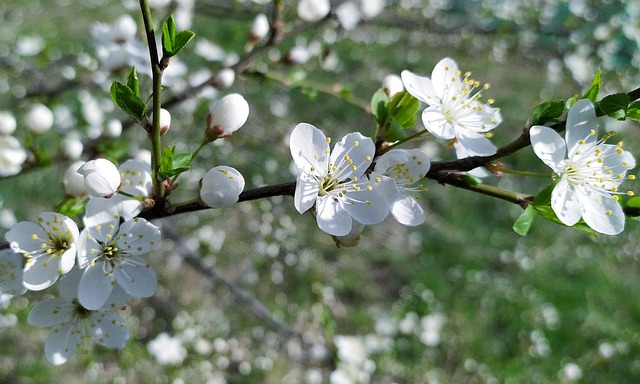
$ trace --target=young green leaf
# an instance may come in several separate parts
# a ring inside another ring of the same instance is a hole
[[[394,118],[400,125],[404,127],[409,122],[414,119],[414,117],[418,110],[420,106],[420,101],[405,91],[403,93],[404,95],[401,100],[397,105],[392,112]]]
[[[601,111],[606,115],[619,120],[623,120],[625,119],[630,101],[628,94],[624,93],[617,93],[605,97],[598,104]]]
[[[164,56],[173,56],[172,52],[174,51],[174,44],[176,37],[176,28],[175,21],[173,15],[170,15],[168,19],[163,23],[162,28],[162,37]]]
[[[173,44],[173,48],[171,56],[175,56],[192,40],[195,35],[194,31],[188,30],[183,30],[176,34],[175,39]]]
[[[592,102],[596,102],[599,91],[601,87],[602,82],[601,81],[601,73],[600,69],[598,69],[595,75],[591,85],[587,91],[583,94],[582,98],[585,99],[585,98],[591,100]]]
[[[531,122],[532,125],[543,125],[550,120],[560,117],[564,111],[565,107],[565,101],[557,99],[553,100],[544,101],[537,105],[534,109],[532,113]]]
[[[133,91],[134,95],[140,98],[140,91],[139,80],[135,66],[133,66],[127,80],[127,87]]]
[[[118,107],[130,115],[138,119],[142,118],[145,114],[146,108],[142,100],[137,96],[133,90],[126,85],[118,81],[114,81],[111,86],[110,90],[111,98]]]
[[[640,120],[640,101],[633,102],[635,103],[630,104],[627,110],[626,117],[630,118],[634,120]]]
[[[514,223],[512,229],[518,234],[522,236],[526,236],[529,232],[531,228],[534,219],[535,213],[532,205],[529,205],[518,218]]]
[[[381,126],[385,124],[388,116],[387,110],[387,106],[389,102],[389,99],[383,89],[379,89],[379,90],[375,92],[371,100],[371,111],[375,118],[377,123]]]
[[[403,128],[393,117],[391,122],[390,127],[386,133],[385,140],[389,142],[394,142],[405,138],[406,136],[405,132]]]

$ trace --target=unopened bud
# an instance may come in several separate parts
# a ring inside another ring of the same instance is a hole
[[[16,121],[14,117],[10,112],[2,111],[0,114],[0,134],[7,135],[12,134],[15,130],[17,125]]]
[[[62,142],[62,148],[67,158],[72,159],[70,160],[75,160],[79,159],[83,152],[84,146],[77,133],[71,131],[65,138]]]
[[[111,197],[117,190],[121,183],[121,176],[119,171],[115,165],[107,159],[100,158],[98,159],[89,161],[79,168],[78,172],[84,176],[84,183],[89,194],[94,197]]]
[[[243,191],[245,183],[243,176],[234,168],[226,166],[219,166],[213,168],[206,173],[201,182],[200,197],[203,203],[212,208],[221,208],[231,206],[238,202],[240,193]]]
[[[216,78],[215,77],[218,88],[224,89],[232,86],[235,80],[235,71],[230,68],[224,68],[217,73]]]
[[[166,134],[169,131],[171,123],[171,115],[169,111],[163,108],[162,108],[160,112],[160,135],[162,136]]]
[[[48,131],[52,128],[54,120],[54,116],[52,111],[46,106],[42,104],[36,104],[31,107],[26,116],[26,125],[28,129],[32,132],[36,134],[40,134],[44,133]]]
[[[382,87],[388,96],[388,97],[392,97],[396,94],[404,91],[404,86],[401,77],[397,75],[393,74],[389,74],[384,77],[382,81]]]
[[[253,22],[251,29],[249,38],[249,42],[253,44],[260,41],[265,38],[268,33],[270,29],[270,25],[268,19],[266,15],[261,13],[256,16]]]
[[[66,194],[73,197],[78,197],[87,194],[87,190],[84,183],[84,177],[82,174],[78,173],[78,169],[83,165],[84,165],[84,161],[76,161],[69,166],[64,175],[63,180],[63,187]]]
[[[234,93],[226,96],[221,99],[215,104],[207,118],[207,127],[205,132],[206,140],[213,141],[221,137],[229,136],[245,124],[248,118],[249,112],[249,104],[240,94]]]
[[[107,122],[104,133],[104,135],[111,138],[116,138],[121,136],[123,127],[122,128],[122,123],[120,120],[116,119],[112,119]]]
[[[329,0],[301,0],[298,2],[297,11],[298,15],[302,20],[310,22],[318,21],[322,19],[328,15],[330,11],[330,4]]]

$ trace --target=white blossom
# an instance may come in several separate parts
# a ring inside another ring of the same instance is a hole
[[[84,146],[78,134],[73,132],[67,134],[67,136],[62,140],[61,146],[65,154],[68,159],[75,160],[79,159],[83,152]]]
[[[12,136],[0,135],[0,177],[10,176],[15,175],[21,172],[22,166],[27,159],[28,155],[26,150],[23,148],[18,140]]]
[[[382,83],[382,87],[389,97],[393,97],[395,95],[404,91],[404,86],[401,77],[395,74],[388,74],[383,78]]]
[[[231,68],[222,68],[216,75],[216,83],[220,89],[221,88],[225,89],[232,86],[235,80],[235,71]]]
[[[130,220],[139,214],[144,207],[144,203],[151,198],[152,188],[152,180],[150,166],[149,164],[140,160],[127,160],[119,166],[118,170],[122,181],[119,191],[123,192],[126,194],[117,193],[108,199],[91,197],[87,204],[85,215],[83,219],[85,226],[91,226],[111,220],[116,216],[122,217],[125,220]]]
[[[17,125],[15,117],[10,112],[6,111],[0,111],[0,135],[11,135],[15,130]]]
[[[245,185],[245,181],[242,175],[234,168],[226,166],[219,166],[213,168],[206,173],[202,180],[200,191],[200,198],[209,207],[214,208],[229,207],[237,203],[240,194],[243,190]]]
[[[635,160],[630,153],[622,149],[622,142],[616,144],[605,144],[603,140],[598,140],[598,125],[593,104],[587,98],[577,102],[569,111],[567,118],[565,140],[553,129],[543,126],[532,126],[529,132],[532,146],[535,153],[544,163],[552,169],[559,179],[552,192],[551,201],[552,208],[559,220],[567,226],[574,226],[581,217],[589,227],[602,234],[614,235],[623,231],[625,223],[625,215],[618,201],[619,187],[624,180],[627,171],[635,166]]]
[[[78,197],[87,194],[87,190],[84,183],[84,176],[78,173],[78,169],[86,162],[82,161],[76,161],[69,166],[65,173],[63,177],[63,187],[67,195],[74,197]]]
[[[327,16],[330,10],[331,6],[329,0],[298,0],[297,10],[298,16],[305,21],[312,22],[320,20]]]
[[[379,189],[382,179],[370,180],[364,174],[372,162],[376,150],[372,140],[358,133],[351,133],[345,136],[330,153],[329,146],[330,140],[319,130],[310,124],[300,123],[293,129],[290,139],[290,149],[294,162],[301,171],[297,178],[294,203],[298,212],[303,213],[315,206],[317,224],[320,229],[333,236],[345,236],[351,231],[353,219],[365,225],[377,224],[385,219],[389,212],[389,207],[384,196]]]
[[[413,186],[425,177],[430,167],[430,162],[427,156],[420,149],[395,149],[386,153],[378,158],[372,175],[382,175],[391,178],[394,182],[395,188],[387,189],[386,197],[390,205],[390,210],[391,214],[399,223],[409,226],[414,226],[422,224],[425,219],[424,211],[418,202],[421,197],[417,194],[425,189],[421,184]]]
[[[154,357],[158,363],[162,365],[173,364],[180,364],[188,354],[182,343],[178,338],[172,337],[164,332],[159,334],[147,344],[147,349]]]
[[[256,42],[260,41],[266,37],[270,30],[270,26],[269,21],[267,17],[264,13],[259,13],[254,19],[251,27],[250,34],[250,42]]]
[[[120,226],[118,216],[111,221],[93,226],[86,227],[82,232],[78,241],[78,263],[83,272],[78,291],[79,302],[87,309],[99,309],[104,305],[115,286],[121,286],[127,294],[133,297],[149,297],[154,294],[157,286],[157,277],[150,265],[140,256],[147,253],[157,246],[160,240],[160,229],[146,220],[139,218],[126,221]]]
[[[79,233],[77,226],[69,217],[53,212],[43,212],[38,217],[38,223],[24,221],[15,224],[5,236],[12,249],[21,254],[26,260],[23,279],[26,288],[32,290],[42,290],[48,288],[56,282],[59,276],[69,272],[75,263],[78,237]]]
[[[406,90],[412,95],[429,106],[422,113],[422,120],[427,130],[436,137],[450,140],[455,139],[470,155],[487,156],[496,153],[496,148],[487,137],[487,133],[501,123],[502,119],[499,110],[490,106],[493,101],[489,100],[485,103],[481,102],[482,91],[489,88],[488,84],[481,86],[480,82],[471,78],[468,72],[462,75],[455,61],[449,58],[445,58],[438,63],[433,70],[431,78],[419,76],[407,70],[402,71],[401,76]]]
[[[242,95],[234,93],[228,95],[217,101],[207,118],[207,126],[206,135],[210,142],[220,137],[230,136],[245,124],[249,115],[249,105]]]
[[[85,187],[90,195],[94,197],[111,197],[117,190],[121,183],[121,175],[116,166],[109,160],[102,158],[88,161],[78,169],[78,173],[84,176]]]
[[[124,347],[129,338],[129,332],[125,322],[118,312],[128,300],[128,296],[119,287],[115,287],[106,301],[104,307],[96,310],[88,310],[78,302],[77,295],[81,273],[76,267],[73,271],[63,277],[58,285],[60,297],[47,299],[35,305],[31,310],[27,319],[30,324],[40,328],[52,328],[45,344],[45,354],[49,362],[55,365],[63,364],[81,348],[86,348],[93,341],[108,348],[120,349]]]
[[[48,131],[52,128],[54,121],[54,115],[52,111],[46,106],[42,104],[38,103],[31,106],[29,110],[26,115],[25,120],[26,127],[32,132],[38,134],[42,134]]]

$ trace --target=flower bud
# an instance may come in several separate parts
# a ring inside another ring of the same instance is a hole
[[[162,108],[160,112],[160,135],[162,136],[166,134],[169,131],[171,123],[171,115],[169,111],[163,108]]]
[[[63,187],[66,194],[73,197],[78,197],[87,194],[87,190],[84,183],[84,176],[78,173],[78,169],[86,162],[82,161],[76,161],[69,166],[64,175],[63,180]]]
[[[78,172],[84,176],[84,184],[89,194],[94,197],[111,197],[117,190],[121,183],[121,176],[119,171],[115,165],[107,159],[100,158],[98,159],[89,161],[79,168]]]
[[[256,16],[253,22],[250,33],[249,42],[254,43],[258,42],[265,38],[268,33],[270,29],[270,25],[268,19],[266,15],[261,13]]]
[[[18,140],[11,136],[0,136],[0,177],[15,175],[19,173],[22,169],[22,165],[27,159],[27,153]]]
[[[44,133],[48,131],[52,128],[54,120],[54,116],[52,111],[46,106],[42,104],[36,104],[31,107],[26,116],[26,125],[28,129],[32,132],[36,134],[40,134]]]
[[[229,136],[245,124],[248,118],[249,112],[249,104],[240,94],[234,93],[226,96],[219,100],[214,106],[207,118],[207,128],[205,132],[206,137],[209,141],[213,141],[221,137]]]
[[[231,87],[235,80],[235,71],[230,68],[224,68],[218,72],[215,78],[216,80],[217,87],[222,89]]]
[[[227,166],[219,166],[213,168],[206,173],[201,182],[200,197],[203,203],[212,208],[228,207],[234,205],[238,201],[240,193],[243,191],[245,183],[243,176],[235,169]]]
[[[383,78],[382,83],[382,87],[387,95],[387,96],[391,98],[396,94],[404,91],[404,86],[401,77],[395,74],[388,74]]]
[[[310,22],[318,21],[322,19],[329,14],[330,10],[330,4],[329,0],[299,0],[297,7],[297,11],[298,15],[302,20]]]
[[[16,121],[14,117],[10,112],[2,111],[0,114],[0,134],[6,135],[10,135],[15,131],[16,127]]]
[[[116,138],[121,136],[123,128],[122,126],[122,122],[118,119],[110,119],[106,124],[105,130],[104,131],[104,135],[111,138]]]
[[[65,138],[62,142],[62,148],[67,158],[73,160],[77,160],[82,155],[84,147],[82,142],[79,137],[75,132],[70,132]]]

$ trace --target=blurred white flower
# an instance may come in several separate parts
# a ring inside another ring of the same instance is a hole
[[[84,176],[78,173],[78,169],[86,162],[82,161],[76,161],[69,166],[64,175],[63,180],[63,186],[66,194],[70,196],[77,197],[87,194],[87,190],[84,183]]]
[[[219,166],[211,169],[203,177],[200,189],[200,197],[205,204],[212,208],[218,208],[229,207],[237,203],[240,194],[243,190],[245,185],[245,181],[242,175],[234,168],[225,166]]]
[[[52,128],[54,121],[54,115],[52,111],[46,106],[42,104],[38,103],[31,106],[25,117],[25,124],[28,129],[32,132],[36,134],[42,134],[48,131]]]
[[[158,363],[162,365],[171,364],[180,364],[188,354],[179,338],[173,337],[164,332],[159,334],[147,344],[147,349],[154,357]]]
[[[54,284],[62,274],[68,273],[75,264],[78,237],[79,233],[77,226],[69,217],[53,212],[43,212],[38,217],[38,223],[24,221],[15,224],[5,236],[13,250],[20,253],[26,260],[24,275],[24,284],[27,289],[34,290],[43,290]]]
[[[115,286],[120,286],[129,295],[133,297],[150,297],[155,293],[157,286],[157,277],[150,265],[140,256],[149,252],[159,244],[161,236],[160,229],[151,223],[141,218],[137,218],[126,221],[120,225],[117,215],[113,220],[93,226],[87,227],[81,233],[78,242],[78,265],[83,272],[78,291],[78,300],[85,308],[93,310],[103,307],[111,294]]]
[[[224,68],[219,71],[216,75],[216,83],[218,87],[223,89],[228,88],[232,86],[235,80],[235,71],[230,68]]]
[[[22,166],[27,159],[28,155],[26,150],[21,145],[17,139],[11,136],[4,135],[0,135],[0,177],[10,176],[18,174],[22,170]]]
[[[15,117],[10,112],[6,111],[0,111],[0,135],[11,135],[15,130],[17,125]]]
[[[109,137],[110,138],[116,138],[121,136],[123,128],[122,126],[122,122],[118,119],[109,119],[111,120],[107,121],[106,126],[104,132],[105,136]]]
[[[123,318],[117,313],[128,300],[128,296],[118,287],[113,289],[103,308],[96,310],[89,310],[78,303],[77,294],[81,273],[77,268],[63,277],[58,286],[61,297],[46,299],[34,306],[31,310],[27,319],[30,324],[40,328],[52,327],[45,344],[45,354],[49,362],[55,365],[64,364],[80,348],[86,348],[93,341],[107,348],[120,349],[124,347],[129,338],[129,331]]]
[[[330,11],[331,7],[329,0],[298,0],[297,10],[298,16],[303,20],[308,22],[312,22],[320,20],[327,16]]]
[[[264,13],[260,13],[255,17],[251,27],[249,41],[253,43],[260,41],[266,37],[269,32],[270,28],[269,21],[267,17]]]
[[[577,381],[581,379],[583,375],[582,370],[579,365],[578,365],[574,363],[568,363],[563,367],[562,372],[562,376],[564,380],[571,382]]]
[[[121,183],[121,176],[116,166],[109,160],[102,158],[88,161],[77,170],[84,178],[85,186],[89,194],[94,197],[111,197],[117,190]]]
[[[383,78],[382,83],[382,87],[386,93],[390,98],[396,94],[404,91],[404,86],[401,77],[395,74],[388,74]]]
[[[66,136],[61,143],[62,149],[67,158],[71,160],[76,160],[80,158],[82,154],[84,149],[84,145],[80,139],[79,134],[75,132],[69,132]]]
[[[218,100],[207,117],[207,123],[206,136],[209,141],[213,141],[221,137],[225,137],[231,135],[245,124],[249,115],[249,104],[242,95],[236,93],[232,93]]]

